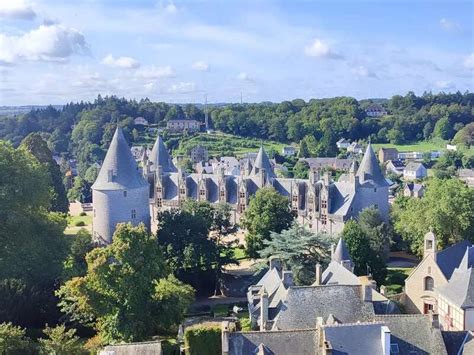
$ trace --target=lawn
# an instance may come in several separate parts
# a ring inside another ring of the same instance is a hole
[[[390,143],[384,144],[373,144],[374,150],[377,151],[380,147],[389,148],[395,148],[399,151],[407,151],[426,152],[440,150],[446,150],[446,141],[440,140],[436,140],[432,141],[422,141],[410,144],[403,145],[389,144]]]
[[[82,221],[84,224],[84,226],[88,226],[92,224],[92,217],[91,215],[87,215],[85,216],[72,216],[68,217],[68,227],[74,227],[81,223]]]
[[[387,294],[396,294],[402,292],[405,280],[411,272],[413,268],[387,268],[387,275],[385,283]]]

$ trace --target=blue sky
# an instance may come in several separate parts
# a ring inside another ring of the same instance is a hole
[[[246,102],[275,101],[297,98],[305,99],[346,95],[358,98],[385,97],[408,92],[472,90],[474,86],[474,40],[473,33],[474,1],[308,1],[160,1],[116,1],[0,0],[0,105],[45,104],[94,99],[99,93],[172,102],[203,102],[206,93],[210,102],[237,102],[241,95]]]

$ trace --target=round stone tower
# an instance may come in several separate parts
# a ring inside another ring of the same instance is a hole
[[[142,176],[123,134],[121,129],[117,128],[111,142],[102,166],[96,180],[92,186],[93,208],[93,236],[94,240],[100,243],[110,243],[117,224],[131,222],[134,226],[143,223],[149,230],[150,226],[149,191],[149,185]]]

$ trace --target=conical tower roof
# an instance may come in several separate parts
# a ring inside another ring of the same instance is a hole
[[[97,178],[92,187],[92,189],[99,190],[118,190],[140,188],[148,185],[148,184],[141,175],[137,165],[123,134],[121,128],[117,128],[115,132]]]
[[[168,152],[160,135],[159,134],[152,149],[149,159],[152,165],[152,170],[156,170],[157,166],[161,166],[163,172],[177,172],[177,170],[173,163],[171,158]]]
[[[265,174],[266,172],[267,177],[275,178],[276,176],[274,172],[269,159],[263,147],[264,146],[261,146],[258,153],[254,163],[253,165],[252,172],[253,175],[258,175],[258,174],[261,169],[265,169]]]
[[[337,245],[332,257],[332,260],[337,262],[342,263],[342,261],[352,261],[351,257],[348,250],[347,246],[343,240],[344,239],[340,238]]]
[[[385,179],[381,170],[377,159],[370,143],[369,143],[366,150],[363,158],[359,167],[357,174],[361,183],[370,182],[377,186],[387,186],[388,184]]]

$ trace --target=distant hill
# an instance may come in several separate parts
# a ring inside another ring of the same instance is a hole
[[[24,106],[0,106],[0,116],[8,116],[22,114],[30,112],[32,110],[43,109],[49,106],[51,106],[60,111],[63,107],[63,105],[26,105]]]

